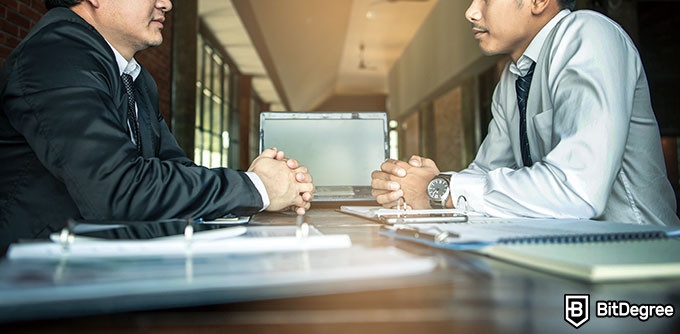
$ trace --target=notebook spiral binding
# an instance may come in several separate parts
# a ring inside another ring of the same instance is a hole
[[[667,234],[663,232],[626,232],[622,233],[600,234],[567,235],[549,236],[544,236],[521,238],[502,238],[498,240],[498,244],[543,244],[547,243],[562,244],[576,243],[595,242],[629,241],[633,240],[656,239],[668,238]]]

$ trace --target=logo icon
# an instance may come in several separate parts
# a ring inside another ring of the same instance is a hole
[[[589,294],[582,295],[570,294],[565,294],[564,297],[564,319],[575,328],[578,328],[584,324],[589,320]]]

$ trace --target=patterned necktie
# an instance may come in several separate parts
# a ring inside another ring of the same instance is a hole
[[[528,142],[526,119],[526,108],[528,95],[531,82],[535,66],[535,62],[533,62],[527,74],[523,77],[519,77],[516,81],[516,88],[517,98],[520,116],[519,125],[519,130],[520,140],[522,159],[525,167],[533,165],[532,159],[530,153],[529,140]]]
[[[135,103],[134,83],[131,75],[123,73],[121,77],[125,87],[126,92],[128,96],[128,124],[130,128],[133,140],[136,145],[138,152],[142,153],[141,139],[139,131],[139,124],[136,115],[135,107],[136,101]]]

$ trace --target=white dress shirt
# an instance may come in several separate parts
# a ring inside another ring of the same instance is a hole
[[[517,63],[508,62],[492,98],[492,118],[487,135],[471,165],[459,173],[452,173],[451,186],[454,204],[459,195],[464,195],[472,209],[492,216],[517,217],[589,218],[640,224],[679,225],[673,190],[667,178],[658,127],[651,105],[647,79],[637,51],[632,41],[619,25],[602,15],[592,11],[576,11],[562,10],[537,35]],[[527,101],[527,129],[533,166],[523,168],[519,138],[519,119],[514,80],[528,71],[532,61],[537,62]]]

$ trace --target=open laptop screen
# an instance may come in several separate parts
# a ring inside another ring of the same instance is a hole
[[[260,118],[260,152],[265,148],[274,147],[284,151],[287,157],[295,158],[302,164],[308,167],[317,190],[327,187],[370,187],[372,171],[379,169],[380,165],[388,156],[387,114],[383,112],[262,112]],[[323,195],[318,190],[317,195]]]

